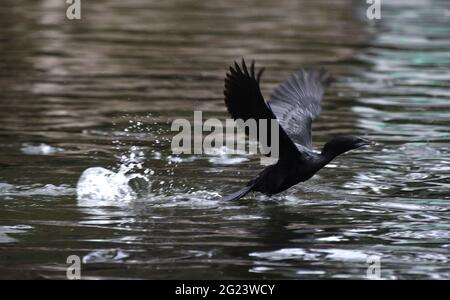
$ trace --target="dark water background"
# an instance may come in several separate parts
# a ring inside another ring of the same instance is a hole
[[[82,21],[68,21],[65,16],[66,4],[61,0],[3,0],[0,12],[0,278],[65,278],[68,255],[81,256],[83,278],[211,279],[216,278],[366,278],[367,259],[371,254],[381,258],[381,278],[450,279],[450,150],[450,4],[444,0],[382,1],[382,20],[368,21],[365,1],[190,1],[82,1]],[[378,145],[340,157],[311,180],[271,199],[256,194],[233,203],[222,203],[212,199],[239,188],[262,168],[256,155],[173,156],[170,149],[170,122],[178,117],[192,119],[193,110],[202,110],[205,117],[227,118],[222,95],[224,74],[230,62],[243,56],[267,68],[261,84],[266,98],[274,87],[301,66],[325,67],[339,80],[326,92],[321,119],[314,124],[314,142],[318,146],[336,134],[358,134],[377,141]],[[76,189],[82,173],[93,166],[106,169],[93,169]],[[132,182],[135,190],[127,189],[130,174],[143,176]],[[146,192],[146,179],[152,187]]]

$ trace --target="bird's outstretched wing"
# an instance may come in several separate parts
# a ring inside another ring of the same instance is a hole
[[[279,120],[280,124],[287,134],[295,143],[312,150],[313,148],[312,142],[311,125],[313,120],[317,118],[320,114],[321,109],[320,102],[323,95],[325,87],[330,83],[331,79],[328,73],[323,70],[313,70],[307,71],[302,69],[295,73],[287,80],[278,86],[272,93],[269,105],[273,112]]]
[[[265,132],[266,142],[269,147],[271,146],[271,139],[272,133],[270,129],[270,120],[277,119],[273,112],[265,101],[261,93],[259,83],[260,78],[264,69],[260,69],[258,73],[255,73],[255,66],[253,61],[249,70],[243,59],[241,67],[235,62],[230,68],[230,72],[226,74],[224,94],[225,96],[225,103],[229,112],[233,119],[241,119],[244,121],[251,119],[255,120],[257,124],[258,137],[260,136],[259,131],[263,128],[259,128],[259,120],[267,120],[267,132]],[[279,144],[279,155],[280,159],[288,157],[292,155],[298,154],[297,148],[282,128],[278,124]]]

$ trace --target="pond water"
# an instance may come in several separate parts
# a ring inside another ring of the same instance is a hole
[[[52,0],[33,1],[4,0],[0,16],[0,278],[66,278],[67,256],[78,255],[82,261],[82,278],[211,279],[239,279],[366,278],[368,263],[374,258],[379,260],[382,279],[450,279],[450,8],[446,0],[382,1],[382,20],[367,20],[365,1],[229,1],[82,1],[82,19],[70,21],[65,17],[66,1]],[[177,118],[193,119],[193,110],[202,110],[204,118],[228,119],[223,102],[223,78],[230,63],[243,57],[267,68],[262,80],[263,94],[268,98],[270,91],[300,66],[327,68],[338,80],[325,93],[321,118],[314,125],[313,141],[318,148],[335,134],[356,134],[376,141],[377,145],[343,155],[308,181],[272,198],[256,194],[228,204],[214,199],[237,190],[262,169],[257,155],[228,155],[219,151],[213,155],[172,155],[170,123]]]

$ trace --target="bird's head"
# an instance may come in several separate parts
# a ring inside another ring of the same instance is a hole
[[[368,140],[359,137],[353,136],[339,136],[334,138],[325,144],[322,151],[322,154],[328,157],[335,157],[348,151],[372,144],[372,142]]]

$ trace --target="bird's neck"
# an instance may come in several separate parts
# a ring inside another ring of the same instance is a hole
[[[321,151],[323,152],[319,155],[320,159],[320,163],[322,164],[322,167],[326,165],[331,162],[331,161],[342,153],[339,153],[331,151]]]

